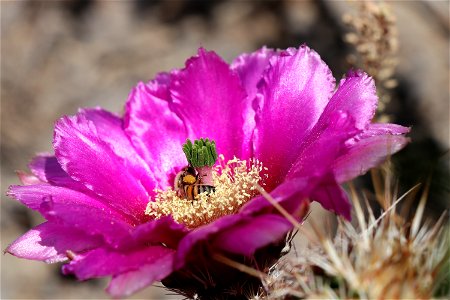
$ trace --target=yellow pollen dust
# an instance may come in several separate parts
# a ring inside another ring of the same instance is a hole
[[[209,194],[205,192],[198,195],[195,200],[191,200],[180,198],[175,190],[171,188],[164,190],[156,190],[157,194],[154,200],[148,203],[145,213],[153,218],[158,219],[164,216],[171,215],[177,223],[186,225],[189,228],[195,228],[209,223],[223,216],[236,213],[245,203],[258,194],[256,187],[257,184],[262,185],[262,171],[267,169],[263,167],[261,162],[254,160],[246,161],[235,158],[225,163],[223,155],[219,155],[219,165],[213,168],[213,181],[216,191]]]

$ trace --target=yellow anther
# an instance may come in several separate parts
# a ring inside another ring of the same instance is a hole
[[[188,201],[178,196],[176,191],[171,188],[164,191],[158,190],[154,201],[149,202],[146,209],[146,214],[156,219],[169,215],[173,217],[176,222],[183,224],[190,228],[195,228],[209,223],[225,215],[236,213],[242,206],[257,194],[257,192],[254,187],[256,184],[263,185],[261,178],[266,178],[265,174],[261,174],[264,169],[261,162],[255,160],[248,163],[235,158],[225,163],[222,154],[219,158],[219,165],[213,169],[213,181],[215,188],[215,193],[200,193],[195,201]],[[184,181],[189,184],[195,183],[195,176],[188,176],[184,176]],[[193,180],[191,183],[185,180]]]

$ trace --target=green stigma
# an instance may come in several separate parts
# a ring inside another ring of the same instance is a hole
[[[187,139],[185,144],[183,144],[183,151],[185,154],[189,165],[195,168],[200,168],[206,166],[213,166],[217,159],[217,155],[215,142],[206,138],[206,139],[200,138],[202,139],[195,140],[193,144],[190,139]]]

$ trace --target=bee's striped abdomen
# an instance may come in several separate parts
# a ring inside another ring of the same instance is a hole
[[[184,188],[185,195],[188,200],[195,200],[195,199],[200,193],[207,192],[207,194],[209,194],[215,191],[215,187],[213,186],[202,184],[192,184],[190,185],[185,185]]]
[[[199,185],[195,185],[197,186],[199,191],[197,192],[200,193],[207,192],[209,194],[213,192],[215,192],[215,187],[210,185],[198,184]]]

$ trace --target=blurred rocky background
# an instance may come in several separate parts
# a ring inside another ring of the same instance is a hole
[[[304,42],[317,51],[331,68],[336,78],[340,78],[350,66],[349,55],[356,52],[354,47],[344,41],[344,36],[352,30],[343,20],[343,15],[359,12],[355,3],[342,1],[196,1],[192,0],[178,1],[99,1],[89,0],[33,1],[1,1],[1,218],[1,245],[2,249],[32,226],[41,222],[40,217],[3,195],[9,185],[19,183],[14,170],[26,170],[28,162],[36,152],[51,152],[52,130],[54,122],[61,116],[75,114],[78,107],[101,106],[112,111],[121,112],[129,91],[137,82],[150,80],[157,72],[182,67],[186,58],[195,54],[199,46],[214,50],[229,62],[240,53],[253,51],[264,45],[275,48],[296,47]],[[412,143],[394,159],[395,168],[399,171],[402,190],[431,178],[430,200],[428,204],[428,212],[431,217],[438,215],[448,206],[449,192],[448,157],[449,141],[449,1],[389,1],[389,5],[396,20],[398,35],[398,66],[393,76],[398,84],[389,91],[391,99],[385,110],[393,122],[412,127]],[[95,299],[108,298],[103,289],[107,281],[93,280],[83,283],[60,275],[58,266],[18,259],[4,254],[1,258],[1,299]],[[133,297],[144,299],[177,298],[161,288],[151,287]]]

